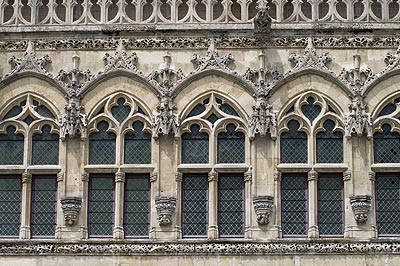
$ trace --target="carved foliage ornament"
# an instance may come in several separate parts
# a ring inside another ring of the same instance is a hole
[[[65,113],[59,116],[59,122],[61,129],[60,136],[61,140],[65,140],[68,135],[73,138],[79,134],[82,140],[86,139],[87,135],[87,127],[88,121],[87,116],[83,113],[84,109],[80,104],[79,98],[75,97],[70,97],[68,104],[64,106]]]
[[[179,138],[180,134],[179,129],[180,124],[178,116],[176,113],[176,107],[172,100],[172,97],[165,96],[167,97],[162,97],[156,111],[154,112],[153,133],[153,138],[158,138],[159,135],[167,135],[172,132],[175,138]]]
[[[64,213],[64,217],[66,224],[67,225],[71,226],[75,224],[76,224],[81,207],[82,201],[82,199],[78,197],[65,197],[67,198],[61,199],[61,207]]]
[[[155,201],[158,218],[158,221],[160,226],[166,226],[171,224],[172,222],[172,215],[175,211],[176,207],[176,198],[174,197],[159,196],[155,198]]]
[[[254,196],[253,199],[253,203],[254,207],[257,217],[257,221],[259,225],[267,225],[269,222],[269,218],[271,214],[274,205],[273,203],[274,197],[270,196]]]
[[[253,107],[253,112],[250,117],[249,122],[249,138],[254,139],[257,133],[261,135],[259,136],[265,137],[269,131],[269,133],[274,141],[277,137],[277,125],[276,116],[272,109],[272,105],[268,103],[268,101],[266,97],[261,96],[256,99],[256,103]]]
[[[256,33],[270,33],[271,29],[271,24],[272,20],[268,13],[269,8],[267,5],[267,1],[265,0],[258,0],[256,8],[258,11],[255,17],[253,22],[254,24],[254,28]]]
[[[365,224],[368,219],[368,217],[369,211],[372,205],[371,204],[371,196],[367,195],[356,195],[354,196],[350,196],[350,202],[352,209],[353,210],[355,219],[358,224]]]
[[[349,112],[345,114],[345,137],[350,138],[354,134],[360,136],[366,133],[368,138],[372,138],[372,119],[371,115],[367,110],[367,106],[364,101],[364,97],[359,93],[357,93],[351,97],[353,97],[352,102],[348,107],[349,108]]]

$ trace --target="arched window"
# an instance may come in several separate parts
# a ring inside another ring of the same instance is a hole
[[[226,132],[222,132],[218,134],[218,143],[217,147],[218,153],[218,163],[245,163],[245,135],[241,132],[236,131],[236,126],[233,124],[228,124],[226,128]]]
[[[115,144],[116,139],[115,134],[108,132],[107,131],[109,127],[109,123],[105,121],[98,122],[97,128],[98,132],[91,134],[89,138],[89,164],[115,164],[116,152],[116,142]]]
[[[124,164],[147,164],[151,163],[151,135],[147,132],[143,132],[144,125],[141,121],[137,121],[132,124],[133,130],[125,134],[124,141]]]
[[[308,147],[307,134],[298,130],[300,125],[296,120],[290,120],[287,125],[288,131],[283,132],[280,137],[280,145],[281,163],[308,163]]]
[[[0,150],[4,152],[0,152],[0,165],[23,165],[24,149],[24,135],[15,133],[16,129],[14,126],[8,126],[6,130],[6,134],[0,134]]]
[[[374,139],[374,163],[400,163],[400,133],[391,131],[391,126],[387,124],[383,124],[381,128],[382,128],[382,132],[376,132],[373,137]]]
[[[41,128],[42,133],[33,135],[32,140],[32,165],[58,165],[59,157],[59,138],[58,134],[51,134],[51,127],[48,125],[46,125]]]
[[[208,134],[204,132],[200,132],[200,126],[195,124],[190,127],[190,133],[186,133],[182,134],[182,163],[209,163],[209,138]]]
[[[343,163],[343,134],[338,131],[333,131],[335,127],[335,123],[331,120],[326,120],[323,124],[325,131],[317,133],[316,140],[316,151],[317,163]]]

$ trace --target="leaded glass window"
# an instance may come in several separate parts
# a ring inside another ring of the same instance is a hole
[[[21,134],[15,134],[16,128],[13,126],[8,126],[6,130],[6,134],[0,134],[0,152],[0,165],[23,165],[24,145],[24,136]]]
[[[378,117],[379,117],[391,114],[396,110],[397,106],[397,105],[400,101],[400,98],[396,98],[398,99],[395,99],[393,103],[390,103],[385,106],[380,112],[378,115]]]
[[[382,132],[376,132],[374,135],[374,163],[400,163],[400,134],[397,132],[391,132],[391,126],[385,123],[382,127]]]
[[[308,227],[307,212],[308,208],[307,205],[308,191],[307,174],[284,174],[282,177],[282,183],[281,187],[282,193],[281,203],[282,221],[282,230],[284,236],[298,236],[307,234]]]
[[[125,187],[124,210],[124,232],[127,237],[132,236],[148,236],[149,230],[150,199],[150,193],[149,176],[143,175],[137,175],[127,174],[125,177]]]
[[[117,101],[117,106],[115,106],[111,108],[111,112],[114,118],[120,123],[122,123],[128,116],[131,110],[130,106],[129,105],[125,105],[126,100],[122,97],[120,97]]]
[[[375,191],[376,195],[376,220],[378,232],[379,235],[400,235],[400,189],[399,174],[387,173],[376,174],[376,183],[375,181],[376,189]]]
[[[56,213],[57,191],[57,185],[56,176],[50,175],[35,175],[32,177],[31,208],[31,222],[30,226],[32,237],[50,236],[54,236],[55,232],[56,220]]]
[[[33,99],[33,104],[35,107],[36,112],[40,115],[44,117],[51,118],[55,118],[51,111],[45,106],[40,104],[40,103],[34,100]]]
[[[198,115],[204,112],[206,109],[204,105],[204,103],[200,103],[196,105],[190,112],[187,117],[197,116]]]
[[[238,114],[233,107],[226,103],[224,103],[220,105],[220,107],[221,111],[222,111],[227,114],[234,116],[239,116]]]
[[[207,174],[185,174],[183,178],[182,195],[182,221],[183,237],[207,236],[208,218],[208,178]]]
[[[191,132],[182,134],[182,163],[209,163],[209,138],[208,134],[204,132],[200,132],[200,126],[196,125],[192,125],[190,128]]]
[[[218,156],[218,163],[245,163],[245,136],[242,132],[236,131],[236,126],[233,124],[228,124],[226,128],[226,132],[222,132],[218,134],[217,150]]]
[[[113,233],[114,215],[114,176],[101,176],[93,175],[90,177],[89,188],[89,210],[88,215],[89,235],[93,237],[111,237]]]
[[[143,132],[144,125],[141,121],[137,121],[133,123],[133,132],[128,132],[130,133],[125,134],[124,147],[124,164],[147,164],[151,163],[151,135],[147,132]]]
[[[98,132],[91,134],[89,138],[89,164],[115,164],[116,156],[116,138],[114,133],[107,132],[109,125],[106,121],[100,121],[97,126]]]
[[[23,110],[22,107],[25,106],[26,102],[27,101],[22,101],[20,104],[15,106],[10,109],[4,117],[3,119],[5,120],[16,116],[20,114],[22,111]]]
[[[332,120],[326,120],[324,124],[325,131],[318,133],[316,137],[316,154],[318,163],[339,163],[343,162],[343,134],[338,131],[333,131],[335,124]]]
[[[287,123],[288,131],[282,133],[280,137],[280,147],[281,163],[308,163],[308,145],[307,134],[298,130],[300,125],[296,120],[292,120]]]
[[[219,234],[221,237],[228,236],[243,236],[244,232],[244,179],[243,174],[219,174],[218,181],[218,220]]]
[[[0,236],[11,236],[18,237],[20,228],[21,204],[21,185],[20,176],[8,176],[2,175],[0,178]]]
[[[58,165],[59,159],[59,138],[58,134],[51,134],[51,128],[48,124],[42,127],[42,133],[40,134],[33,135],[32,140],[32,165]]]
[[[319,234],[322,236],[327,235],[325,236],[343,235],[343,225],[344,227],[343,218],[343,179],[342,174],[319,174],[318,179],[318,222]]]
[[[304,115],[308,118],[312,125],[313,122],[318,116],[321,112],[322,109],[320,105],[315,104],[315,99],[311,96],[307,98],[307,104],[301,106],[301,109]]]

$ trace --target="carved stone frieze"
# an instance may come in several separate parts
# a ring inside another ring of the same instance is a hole
[[[161,97],[160,103],[158,105],[156,110],[153,115],[153,137],[157,139],[159,135],[168,135],[171,133],[173,133],[176,139],[180,137],[180,133],[179,129],[180,123],[175,105],[172,100],[172,97],[168,96],[164,96],[166,97]]]
[[[68,104],[64,108],[64,114],[60,115],[58,120],[60,125],[60,136],[61,140],[65,140],[67,136],[73,138],[80,134],[82,140],[86,139],[87,135],[87,128],[88,120],[86,114],[84,114],[84,108],[80,104],[80,98],[73,96],[68,98]]]
[[[9,78],[19,73],[28,72],[34,72],[45,75],[45,76],[52,77],[52,74],[45,69],[45,66],[49,63],[51,63],[50,56],[46,55],[40,58],[36,57],[35,45],[33,42],[29,41],[26,48],[24,55],[20,58],[13,56],[9,59],[9,63],[11,64],[12,68],[11,72],[5,75],[3,79]]]
[[[257,3],[256,9],[258,10],[256,15],[253,20],[255,32],[258,33],[263,33],[265,34],[270,33],[271,29],[271,24],[272,20],[268,13],[269,8],[268,3],[266,0],[258,0]]]
[[[81,208],[82,200],[80,197],[67,197],[63,199],[61,199],[61,207],[64,213],[64,218],[66,225],[72,226],[72,225],[76,224],[79,214]]]
[[[371,196],[367,195],[353,195],[355,196],[350,196],[350,204],[354,213],[354,215],[355,219],[358,224],[365,224],[368,219],[369,210],[370,210],[372,205],[371,202]]]
[[[274,205],[273,200],[274,202],[274,197],[270,196],[254,196],[253,199],[253,203],[254,207],[257,217],[257,223],[260,225],[265,225],[269,224],[269,219]]]
[[[166,226],[171,224],[172,222],[172,215],[175,211],[176,207],[176,198],[174,197],[159,196],[155,198],[155,203],[158,216],[158,221],[160,226]]]

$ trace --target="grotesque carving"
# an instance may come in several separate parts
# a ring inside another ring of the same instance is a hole
[[[371,196],[367,195],[357,195],[353,196],[350,196],[350,202],[352,209],[353,210],[355,219],[358,224],[365,224],[368,219],[369,209],[370,211],[371,205]]]
[[[155,198],[156,210],[157,210],[158,218],[159,225],[162,226],[170,225],[172,222],[172,215],[174,212],[176,208],[176,198],[174,197],[170,197],[160,196]]]
[[[61,207],[64,213],[64,217],[66,225],[72,226],[72,225],[76,224],[81,207],[82,199],[78,197],[65,197],[67,198],[61,199]]]
[[[267,5],[267,1],[265,0],[258,0],[256,8],[258,11],[255,17],[253,22],[254,24],[254,28],[256,33],[269,33],[271,29],[271,18],[268,13],[269,8]]]
[[[253,199],[253,203],[254,207],[257,217],[257,221],[259,225],[267,225],[269,222],[269,218],[272,211],[274,205],[273,203],[274,197],[270,196],[254,196]]]
[[[69,98],[68,104],[64,106],[65,113],[59,116],[59,121],[61,129],[60,136],[61,140],[65,140],[66,136],[73,138],[77,135],[80,134],[82,140],[86,139],[87,133],[86,135],[87,125],[87,115],[83,114],[84,108],[80,105],[79,98],[74,96]]]

